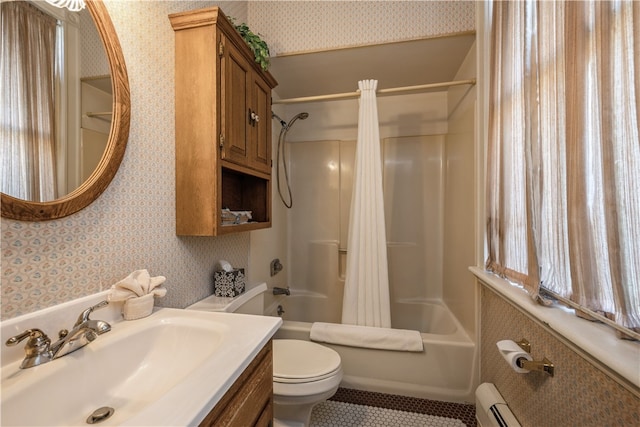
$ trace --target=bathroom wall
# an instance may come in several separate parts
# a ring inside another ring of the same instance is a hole
[[[281,244],[273,244],[272,236],[282,236],[286,227],[281,213],[274,209],[274,235],[265,230],[213,238],[187,238],[175,236],[174,203],[174,101],[173,84],[174,62],[174,36],[167,17],[169,13],[220,4],[226,14],[247,22],[269,42],[274,54],[410,39],[473,29],[475,12],[473,2],[321,2],[237,1],[221,2],[165,1],[159,2],[110,0],[105,2],[113,21],[123,49],[131,88],[132,111],[129,143],[121,168],[103,195],[87,209],[63,219],[39,223],[31,223],[1,219],[1,288],[2,320],[103,290],[136,269],[147,268],[152,275],[164,275],[169,293],[158,305],[183,307],[212,293],[209,275],[216,260],[223,258],[235,265],[268,271],[258,255],[269,261],[275,257],[285,258]],[[249,271],[251,279],[265,280],[264,273]],[[363,16],[368,16],[365,25],[361,24]]]
[[[99,33],[87,8],[79,12],[80,20],[80,55],[81,59],[80,66],[80,77],[94,77],[109,74],[109,63]]]
[[[494,383],[516,417],[523,426],[640,426],[640,393],[637,389],[633,392],[623,386],[603,371],[590,363],[550,333],[544,326],[525,315],[504,299],[488,288],[478,285],[481,289],[481,381]],[[555,377],[539,373],[519,374],[508,368],[496,347],[496,342],[505,339],[518,340],[525,337],[532,345],[531,355],[537,360],[547,357],[555,365]]]
[[[147,268],[152,275],[166,276],[167,297],[157,301],[161,306],[183,307],[212,293],[210,275],[215,261],[222,258],[238,266],[248,266],[249,233],[213,238],[177,237],[175,233],[174,194],[174,35],[167,17],[169,13],[209,6],[215,2],[171,1],[154,2],[134,1],[107,1],[106,5],[119,37],[128,70],[132,105],[130,137],[124,160],[112,183],[96,202],[80,212],[59,220],[35,223],[15,221],[1,218],[2,320],[104,290],[136,269]],[[220,4],[228,14],[246,20],[247,2],[229,2]]]
[[[475,29],[475,2],[470,1],[339,1],[249,1],[248,19],[254,31],[260,33],[269,44],[272,55],[278,55],[404,40],[441,35]]]

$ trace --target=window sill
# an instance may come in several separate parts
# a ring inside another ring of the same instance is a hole
[[[513,304],[521,311],[543,324],[575,351],[593,362],[601,369],[609,374],[624,385],[634,387],[637,394],[640,387],[640,343],[636,341],[618,340],[612,328],[602,324],[590,322],[576,317],[573,310],[557,305],[547,307],[537,304],[521,289],[504,280],[477,267],[469,267],[470,271],[485,285]]]

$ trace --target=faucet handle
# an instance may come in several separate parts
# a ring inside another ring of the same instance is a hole
[[[50,341],[46,334],[39,329],[33,328],[34,329],[29,329],[13,337],[9,338],[6,342],[6,346],[15,346],[23,340],[28,337],[30,338],[27,344],[36,342],[39,343],[48,340]]]
[[[102,308],[108,305],[110,303],[106,300],[103,300],[97,304],[86,309],[80,314],[74,326],[75,327],[76,327],[89,320],[89,317],[91,313],[95,310]]]
[[[23,340],[29,338],[25,346],[25,358],[21,365],[22,369],[45,363],[51,360],[50,344],[51,342],[47,335],[39,329],[33,328],[34,329],[29,329],[22,333],[10,338],[6,342],[6,346],[15,346]]]

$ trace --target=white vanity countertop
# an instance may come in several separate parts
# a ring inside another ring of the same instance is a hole
[[[191,374],[160,399],[152,403],[137,415],[119,425],[126,426],[157,426],[198,425],[215,406],[248,366],[263,347],[270,340],[282,323],[281,318],[219,312],[195,312],[199,316],[209,317],[229,325],[232,332],[223,339],[221,354],[197,371]],[[160,309],[169,311],[174,309]]]
[[[47,402],[37,402],[39,393],[31,393],[31,387],[41,389],[46,381],[53,381],[51,386],[56,389],[65,378],[76,378],[71,372],[85,372],[87,368],[100,370],[111,369],[98,361],[122,357],[122,363],[107,363],[115,367],[139,363],[139,368],[132,369],[140,379],[145,378],[152,383],[171,381],[171,386],[150,401],[133,390],[152,386],[125,379],[123,383],[107,372],[102,372],[106,384],[97,384],[86,389],[82,385],[72,399],[81,406],[97,397],[103,399],[111,394],[110,390],[121,390],[117,393],[121,402],[114,401],[117,407],[114,416],[101,422],[101,426],[158,426],[197,425],[215,406],[282,324],[282,320],[278,317],[252,315],[164,308],[156,308],[150,316],[135,321],[125,321],[120,314],[121,304],[110,305],[93,313],[92,318],[108,321],[112,326],[112,330],[76,352],[37,367],[21,370],[18,366],[24,355],[24,343],[14,347],[2,346],[2,377],[9,380],[2,383],[2,406],[9,401],[36,407]],[[70,328],[80,312],[106,298],[106,291],[0,323],[3,341],[29,328],[38,328],[54,339],[58,330],[63,327]],[[212,355],[192,365],[190,351],[168,350],[180,342],[191,345],[191,337],[206,341],[211,328],[211,346],[216,347]],[[23,410],[14,415],[2,412],[3,422],[15,418],[32,425],[62,425],[73,421],[42,418],[35,417],[33,422]],[[191,369],[177,377],[171,367],[177,362]],[[162,372],[140,373],[156,367]],[[179,336],[171,338],[176,330],[181,331]],[[68,401],[73,396],[63,393]],[[264,292],[251,288],[248,292]],[[137,333],[140,339],[130,339]],[[164,365],[157,360],[169,360]]]

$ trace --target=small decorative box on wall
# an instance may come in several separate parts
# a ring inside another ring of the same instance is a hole
[[[245,290],[245,276],[243,267],[229,271],[214,271],[214,295],[220,297],[234,297],[242,294]]]

